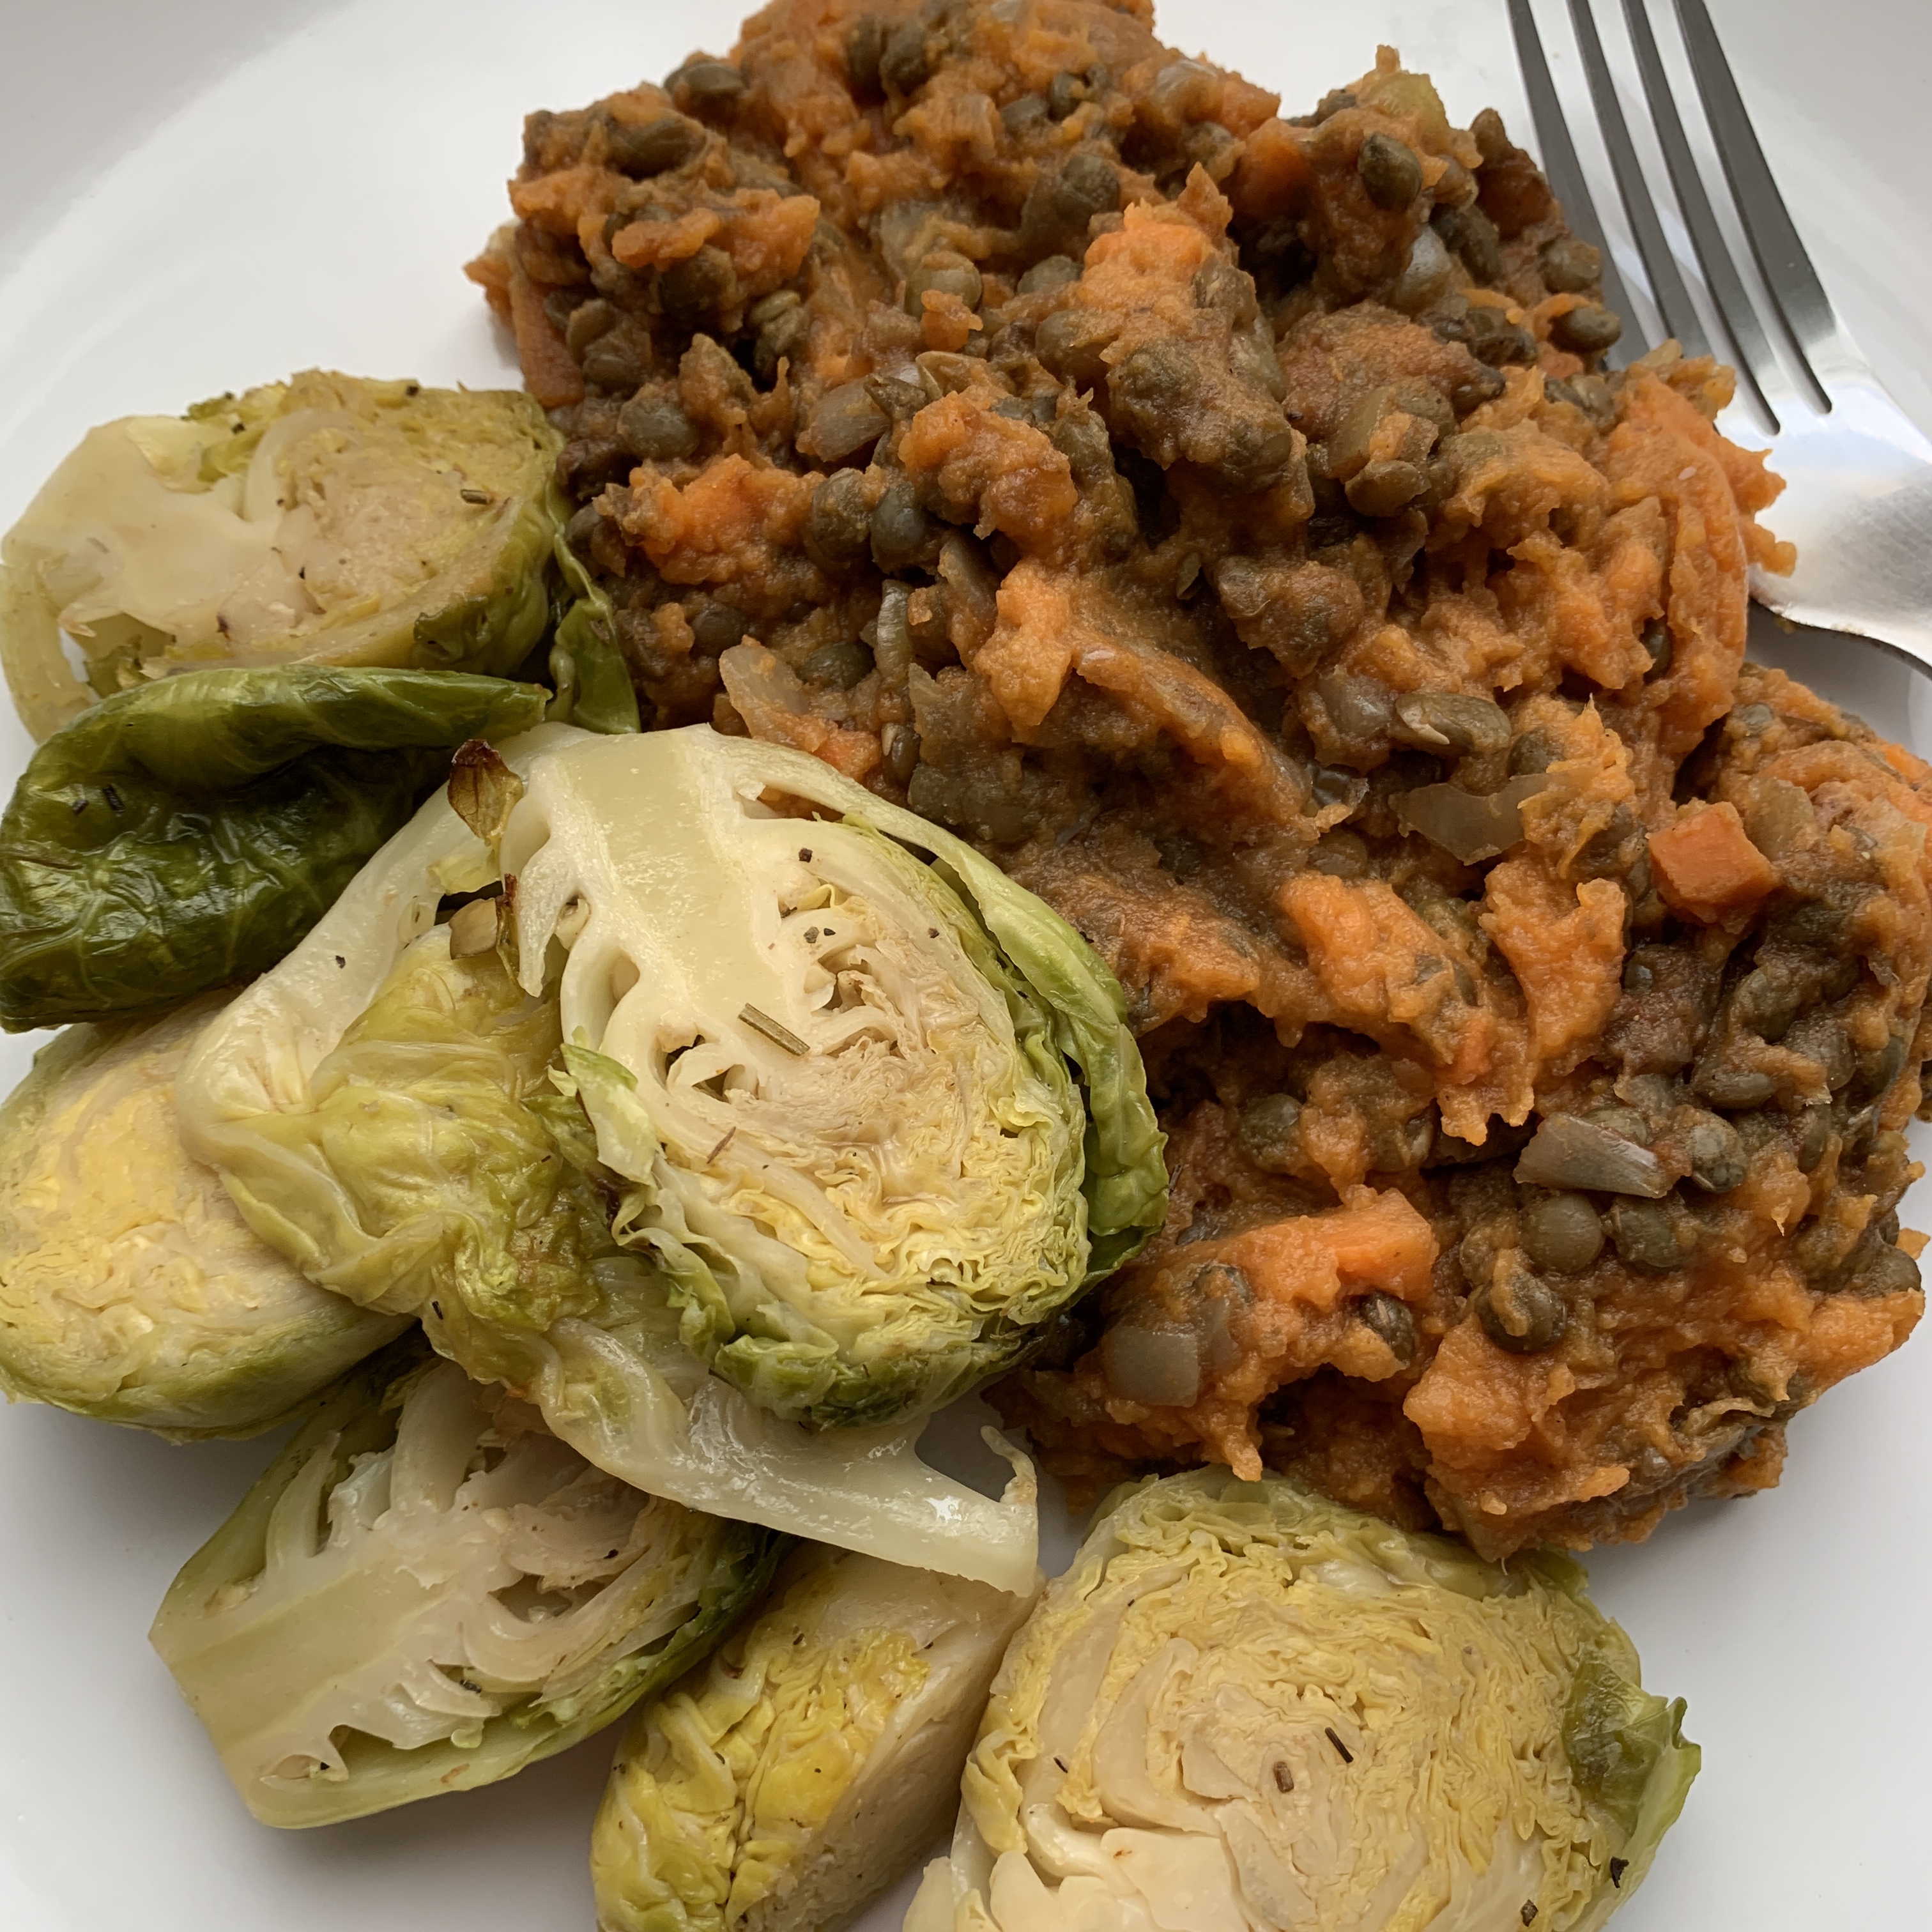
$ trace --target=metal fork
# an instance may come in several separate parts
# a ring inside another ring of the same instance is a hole
[[[1742,390],[1772,422],[1772,466],[1788,483],[1766,521],[1798,548],[1798,568],[1789,578],[1753,572],[1752,594],[1780,615],[1803,624],[1869,637],[1932,672],[1932,443],[1894,403],[1841,328],[1773,179],[1702,0],[1675,0],[1675,11],[1708,128],[1776,317],[1761,314],[1730,250],[1671,89],[1645,0],[1621,0],[1649,114],[1713,308],[1727,341],[1712,342],[1666,239],[1656,202],[1644,176],[1588,0],[1568,0],[1568,10],[1618,193],[1665,328],[1690,356],[1714,352],[1738,368]],[[1508,0],[1511,23],[1548,176],[1574,232],[1603,250],[1604,299],[1624,320],[1624,351],[1646,348],[1592,202],[1528,0]],[[1762,447],[1766,440],[1734,406],[1724,426],[1738,440]]]

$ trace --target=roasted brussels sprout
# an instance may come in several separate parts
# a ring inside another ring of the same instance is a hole
[[[963,1805],[951,1857],[928,1868],[907,1932],[1045,1932],[1156,1925],[1218,1932],[1289,1926],[1597,1928],[1638,1886],[1698,1769],[1699,1751],[1681,1737],[1682,1706],[1645,1693],[1629,1640],[1588,1602],[1580,1568],[1546,1551],[1499,1568],[1442,1538],[1408,1534],[1327,1502],[1280,1478],[1247,1484],[1220,1470],[1149,1481],[1117,1496],[1007,1654],[962,1782]]]
[[[597,1130],[598,1155],[625,1184],[614,1225],[620,1243],[651,1255],[674,1280],[685,1345],[763,1408],[816,1427],[884,1425],[931,1411],[1010,1364],[1081,1288],[1139,1249],[1165,1208],[1162,1149],[1118,986],[1076,932],[961,841],[874,796],[807,754],[698,728],[583,744],[538,763],[504,835],[504,869],[517,878],[515,932],[524,988],[542,990],[553,934],[570,949],[560,987],[565,1059]],[[838,819],[790,816],[760,802],[769,793],[806,802]]]
[[[28,1077],[0,1108],[0,1393],[178,1436],[243,1436],[266,1429],[400,1331],[404,1319],[363,1310],[313,1285],[244,1224],[213,1171],[194,1160],[182,1146],[172,1095],[175,1076],[193,1042],[226,1002],[215,995],[154,1021],[70,1028],[40,1051]]]
[[[313,371],[170,416],[130,416],[92,429],[0,543],[0,658],[24,722],[43,739],[100,697],[182,670],[313,662],[511,674],[538,642],[549,622],[552,560],[565,508],[551,479],[560,438],[533,400],[520,392],[451,391]],[[68,667],[63,631],[86,659],[85,682]]]
[[[463,741],[522,730],[542,718],[548,694],[540,688],[482,676],[296,664],[271,670],[198,672],[120,693],[80,715],[35,751],[0,820],[0,1023],[12,1031],[151,1009],[248,978],[281,958],[388,837],[400,828]]]
[[[554,1432],[602,1468],[686,1505],[1020,1591],[1034,1572],[1037,1528],[1030,1467],[997,1502],[926,1466],[915,1453],[920,1426],[812,1431],[760,1409],[682,1343],[682,1288],[650,1246],[627,1251],[611,1232],[615,1178],[602,1166],[562,1055],[556,991],[526,994],[504,958],[512,928],[488,897],[436,924],[444,896],[479,892],[499,878],[496,854],[440,795],[362,872],[296,952],[244,993],[200,1044],[176,1090],[190,1145],[219,1170],[248,1223],[315,1280],[368,1306],[419,1316],[435,1344],[480,1380],[500,1380],[531,1394]],[[466,767],[465,808],[490,831],[545,754],[610,742],[551,724],[503,744],[498,767]]]
[[[595,1470],[544,1431],[535,1412],[406,1342],[346,1378],[176,1579],[155,1618],[150,1638],[208,1732],[239,1795],[262,1822],[290,1828],[324,1824],[504,1778],[590,1736],[703,1657],[770,1578],[782,1540],[644,1495]]]
[[[959,1776],[1002,1652],[1034,1600],[866,1557],[807,1547],[788,1563],[776,1600],[676,1689],[640,1708],[620,1748],[592,1834],[592,1867],[601,1932],[653,1932],[673,1927],[745,1932],[811,1932],[840,1924],[901,1874],[954,1813]]]

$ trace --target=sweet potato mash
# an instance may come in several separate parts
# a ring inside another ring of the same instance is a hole
[[[571,540],[604,588],[648,726],[698,722],[797,747],[971,838],[1082,928],[1124,982],[1169,1135],[1174,1204],[1166,1232],[994,1395],[1082,1492],[1142,1466],[1276,1466],[1406,1524],[1442,1521],[1485,1552],[1644,1535],[1670,1505],[1774,1482],[1793,1413],[1900,1343],[1921,1313],[1916,1237],[1898,1230],[1932,958],[1927,768],[1780,676],[1744,666],[1748,566],[1789,564],[1760,521],[1779,485],[1713,426],[1730,376],[1667,349],[1611,374],[1597,262],[1492,111],[1462,129],[1393,53],[1309,112],[1155,40],[1145,5],[781,0],[747,22],[737,50],[582,110],[531,116],[508,226],[471,270],[514,332],[527,384],[563,429]]]

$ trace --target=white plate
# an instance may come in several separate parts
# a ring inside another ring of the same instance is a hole
[[[172,10],[124,0],[81,10],[4,10],[5,88],[16,103],[61,102],[0,131],[0,170],[17,195],[6,226],[35,240],[0,290],[0,528],[88,424],[322,364],[364,374],[499,385],[514,372],[460,266],[498,222],[526,110],[574,106],[734,38],[735,5],[362,0],[205,85],[160,28]],[[266,1459],[261,1444],[182,1449],[44,1410],[0,1412],[0,1923],[5,1932],[207,1932],[588,1928],[586,1836],[610,1746],[604,1738],[505,1785],[312,1835],[276,1835],[248,1821],[143,1635],[164,1586]],[[1923,1921],[1922,1857],[1932,1684],[1921,1662],[1932,1550],[1922,1416],[1932,1404],[1932,1367],[1924,1341],[1842,1388],[1797,1423],[1784,1486],[1755,1502],[1684,1512],[1645,1546],[1593,1560],[1598,1597],[1638,1640],[1653,1685],[1687,1696],[1706,1768],[1645,1892],[1618,1922],[1619,1932],[1761,1932]],[[1853,329],[1903,402],[1932,429],[1932,396],[1921,374],[1932,285],[1917,92],[1928,68],[1927,11],[1900,0],[1838,0],[1828,16],[1801,0],[1730,0],[1714,8],[1796,214]],[[1282,89],[1294,110],[1365,68],[1380,37],[1436,73],[1458,121],[1492,100],[1528,136],[1500,3],[1307,7],[1174,0],[1162,14],[1163,36]],[[1773,636],[1766,649],[1883,728],[1932,752],[1925,688],[1864,647]],[[128,107],[178,94],[188,104],[128,151],[95,98]],[[184,46],[213,45],[220,5],[201,0],[181,15]],[[26,745],[10,716],[0,723],[0,776],[10,782]],[[0,1081],[18,1076],[32,1042],[0,1046]],[[863,1932],[892,1932],[898,1912],[880,1906]]]

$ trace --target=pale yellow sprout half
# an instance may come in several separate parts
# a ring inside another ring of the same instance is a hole
[[[640,1708],[620,1750],[594,1831],[592,1866],[602,1932],[810,1932],[839,1924],[901,1873],[952,1814],[959,1773],[999,1657],[1033,1599],[849,1553],[808,1548],[787,1568],[773,1604],[675,1691]]]
[[[685,1346],[762,1409],[818,1430],[892,1425],[933,1411],[1016,1361],[1084,1288],[1138,1248],[1164,1210],[1162,1147],[1118,985],[1074,929],[950,835],[887,804],[805,754],[697,728],[596,740],[538,761],[503,836],[524,986],[534,994],[548,982],[554,936],[568,951],[560,986],[566,1057],[608,1167],[628,1184],[614,1224],[619,1240],[653,1256],[677,1283]]]
[[[315,1286],[249,1229],[215,1173],[184,1147],[174,1103],[174,1078],[194,1042],[224,1010],[228,996],[213,994],[160,1018],[70,1028],[40,1052],[32,1073],[0,1108],[0,1392],[97,1418],[184,1436],[247,1434],[266,1427],[401,1329],[400,1319],[363,1310]]]
[[[1682,1804],[1699,1760],[1678,1728],[1683,1707],[1645,1694],[1629,1640],[1588,1602],[1577,1566],[1552,1554],[1491,1565],[1443,1538],[1408,1534],[1271,1477],[1250,1484],[1216,1469],[1147,1483],[1118,1500],[1040,1604],[1002,1666],[968,1772],[952,1856],[928,1868],[906,1932],[1592,1932],[1636,1886]]]

